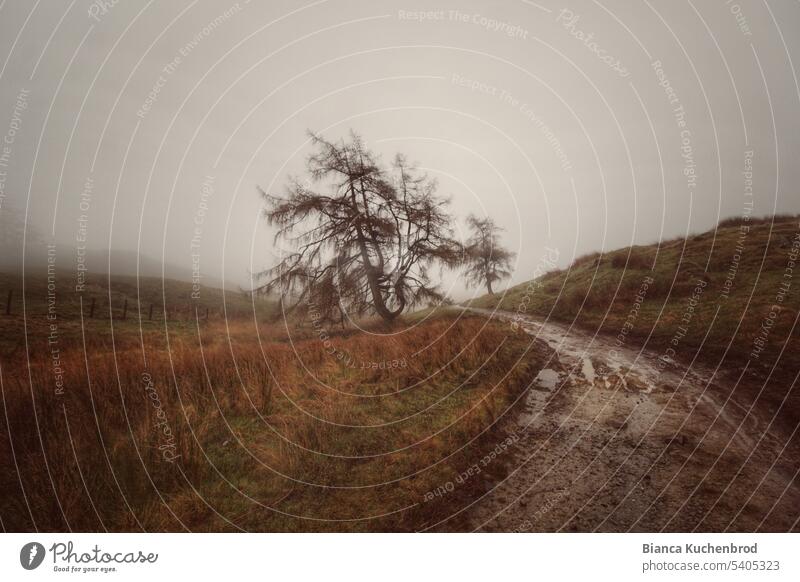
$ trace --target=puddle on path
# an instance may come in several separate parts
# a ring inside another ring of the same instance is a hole
[[[548,390],[553,390],[556,386],[559,377],[557,372],[552,369],[547,368],[541,370],[538,374],[535,381],[537,385]]]

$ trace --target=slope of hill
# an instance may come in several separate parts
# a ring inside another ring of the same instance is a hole
[[[21,209],[4,202],[0,216],[0,247],[3,251],[0,255],[0,273],[22,273],[23,263],[26,274],[44,272],[53,261],[64,270],[77,269],[79,264],[95,275],[165,278],[178,281],[193,282],[197,265],[188,262],[189,257],[184,257],[183,262],[177,261],[175,253],[157,258],[135,249],[82,246],[80,251],[72,243],[56,242],[50,237],[45,237],[35,224],[26,219],[26,215]],[[204,261],[201,275],[203,284],[209,287],[236,289],[236,284],[211,274]],[[238,273],[235,269],[227,274],[235,281],[249,280],[244,273]]]
[[[163,313],[164,306],[175,311],[185,311],[196,304],[199,308],[222,309],[224,304],[228,315],[235,317],[252,314],[254,309],[263,315],[274,308],[274,302],[252,297],[236,288],[223,289],[207,285],[193,286],[191,282],[153,277],[138,277],[123,275],[92,274],[87,277],[81,292],[76,291],[77,282],[74,273],[60,270],[53,273],[60,311],[65,316],[71,315],[78,305],[81,295],[85,305],[94,298],[98,306],[96,317],[109,318],[109,300],[116,318],[119,314],[127,298],[130,309],[134,307],[137,299],[144,309],[149,309],[150,303],[156,307],[154,314]],[[24,277],[28,313],[33,314],[46,312],[49,281],[47,275],[29,276]],[[5,301],[8,290],[12,291],[12,313],[21,313],[22,301],[23,277],[16,274],[0,273],[0,293]]]
[[[54,270],[49,272],[45,269],[34,276],[5,273],[0,273],[0,352],[7,353],[21,347],[23,330],[41,337],[47,336],[51,325],[56,325],[60,334],[80,334],[81,327],[91,332],[106,333],[112,319],[116,333],[164,328],[166,322],[171,333],[196,328],[197,321],[252,318],[262,321],[272,319],[278,306],[274,300],[253,297],[237,289],[222,289],[203,285],[195,286],[189,282],[153,277],[111,276],[104,274],[88,274],[79,291],[75,271]],[[9,292],[12,299],[8,305]]]
[[[4,413],[0,415],[0,507],[4,530],[108,531],[415,531],[441,520],[485,494],[485,477],[503,478],[504,464],[480,461],[499,457],[518,443],[519,436],[505,434],[498,421],[514,414],[530,379],[537,374],[545,355],[531,351],[529,338],[478,317],[449,313],[422,322],[395,336],[363,332],[327,336],[334,352],[313,331],[286,339],[283,324],[260,324],[257,336],[251,319],[211,320],[174,337],[165,346],[163,329],[145,329],[143,334],[114,332],[113,344],[108,333],[62,334],[55,363],[46,335],[29,333],[31,349],[8,355],[0,351],[0,370]],[[335,355],[348,354],[346,363]]]
[[[494,308],[515,313],[520,318],[527,314],[556,320],[614,336],[619,345],[644,346],[661,353],[665,366],[674,360],[687,362],[696,361],[740,368],[746,367],[752,372],[792,377],[800,365],[797,318],[800,305],[800,283],[797,262],[800,251],[800,216],[777,216],[765,219],[731,219],[722,221],[716,229],[687,238],[593,254],[579,258],[567,269],[550,273],[492,296],[484,296],[470,302],[473,307]]]

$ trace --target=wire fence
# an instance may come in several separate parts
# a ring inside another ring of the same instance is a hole
[[[130,318],[141,320],[206,320],[220,312],[217,307],[213,308],[198,302],[191,301],[182,303],[178,302],[167,305],[151,302],[141,302],[125,297],[118,301],[88,297],[80,297],[79,301],[72,300],[66,307],[62,305],[62,309],[56,309],[57,301],[50,302],[48,297],[47,312],[52,308],[63,316],[68,315],[72,312],[77,316],[81,316],[85,319],[117,319],[126,320]],[[29,300],[23,303],[21,290],[8,289],[5,295],[5,304],[3,312],[5,316],[14,316],[24,314],[34,316],[41,310],[40,306]]]

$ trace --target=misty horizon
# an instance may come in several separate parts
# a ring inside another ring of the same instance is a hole
[[[280,195],[292,175],[303,179],[302,163],[309,152],[308,129],[336,140],[355,130],[387,162],[399,151],[439,182],[439,194],[451,198],[456,230],[463,231],[467,215],[491,216],[504,230],[503,241],[517,256],[509,286],[529,280],[547,247],[558,249],[561,269],[581,254],[655,242],[709,229],[725,217],[800,212],[797,194],[800,119],[792,113],[799,95],[791,60],[764,57],[794,39],[775,38],[755,49],[747,41],[782,20],[800,26],[796,13],[779,6],[746,14],[746,30],[732,12],[714,19],[711,6],[687,11],[670,6],[639,6],[620,16],[588,1],[563,10],[528,4],[495,6],[467,1],[426,11],[387,3],[314,3],[314,8],[240,2],[227,7],[173,3],[144,10],[120,3],[105,11],[86,1],[84,9],[65,12],[62,26],[43,38],[35,30],[49,30],[63,15],[41,13],[28,20],[25,5],[5,6],[3,26],[28,28],[2,67],[1,133],[12,138],[4,157],[0,220],[24,224],[29,248],[46,241],[58,244],[60,268],[75,269],[75,248],[140,254],[165,263],[165,270],[198,270],[206,278],[247,286],[251,275],[271,266],[281,252],[263,218],[258,188]],[[470,295],[450,272],[444,284],[457,299]]]

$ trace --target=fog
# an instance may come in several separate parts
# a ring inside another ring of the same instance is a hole
[[[793,3],[673,2],[570,2],[568,9],[551,2],[352,2],[335,0],[310,2],[110,2],[36,3],[8,0],[0,10],[0,220],[6,268],[47,243],[57,243],[59,269],[108,270],[107,250],[155,260],[167,277],[199,272],[206,281],[248,287],[251,274],[272,265],[283,250],[263,219],[258,187],[279,195],[291,175],[304,178],[304,161],[309,152],[308,129],[335,140],[354,130],[388,162],[400,150],[439,181],[439,193],[450,198],[458,230],[469,214],[490,215],[503,227],[506,246],[518,253],[511,285],[530,279],[542,260],[557,250],[560,267],[586,252],[652,242],[710,229],[724,216],[799,211],[800,95],[795,66],[799,52],[800,12]],[[453,272],[445,277],[454,298],[468,295]]]

